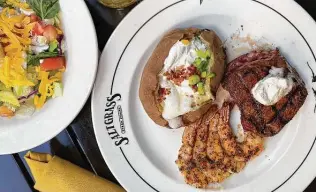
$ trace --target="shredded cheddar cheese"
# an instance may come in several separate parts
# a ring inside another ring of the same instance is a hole
[[[6,3],[9,5],[20,8],[26,10],[31,10],[29,6],[26,2],[22,2],[19,0],[6,0]]]
[[[30,23],[30,17],[20,14],[19,16],[14,9],[5,8],[2,12],[0,16],[0,31],[6,36],[3,38],[1,38],[1,43],[7,44],[4,48],[5,56],[0,67],[0,80],[6,87],[21,86],[35,86],[32,82],[27,79],[26,73],[22,66],[25,61],[24,55],[25,47],[31,44],[30,33],[34,25],[33,23]],[[11,0],[7,3],[12,3],[15,7],[18,1]],[[22,3],[21,4],[21,8],[27,8]]]
[[[54,92],[53,83],[59,81],[61,81],[62,77],[62,73],[61,72],[57,72],[54,76],[50,77],[49,76],[49,72],[41,71],[39,66],[35,69],[39,72],[39,74],[38,78],[41,82],[39,86],[39,95],[36,95],[34,99],[34,103],[37,109],[38,109],[42,108],[47,98],[53,96]]]
[[[0,80],[6,87],[21,86],[36,86],[31,81],[27,79],[26,74],[21,65],[22,60],[18,60],[15,58],[11,58],[7,56],[5,56],[1,64],[0,65]]]
[[[25,100],[33,99],[34,104],[37,109],[41,109],[50,97],[54,98],[62,95],[62,79],[65,68],[62,69],[58,62],[46,62],[47,69],[41,67],[45,64],[45,60],[54,61],[61,57],[60,50],[63,52],[63,48],[59,48],[58,40],[63,33],[60,27],[60,22],[57,17],[59,13],[59,9],[54,9],[50,14],[50,18],[46,18],[43,7],[49,7],[56,6],[43,1],[40,5],[36,4],[28,5],[28,1],[16,0],[5,0],[5,6],[0,12],[0,93],[10,93],[0,95],[0,114],[0,118],[7,113],[3,105],[9,105],[8,110],[14,115],[15,110],[17,110],[21,103]],[[46,19],[51,19],[54,23],[50,24]],[[15,106],[14,110],[9,107]],[[53,39],[56,43],[53,44]],[[63,67],[66,64],[62,63]],[[48,25],[51,25],[49,29]]]

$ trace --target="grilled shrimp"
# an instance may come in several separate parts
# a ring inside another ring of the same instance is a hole
[[[217,127],[219,136],[221,141],[221,144],[227,154],[227,155],[231,156],[236,155],[240,152],[240,149],[238,145],[235,137],[229,124],[230,107],[229,105],[225,105],[219,112],[219,122]]]
[[[248,161],[261,153],[263,149],[263,138],[258,134],[254,132],[246,132],[244,141],[242,143],[238,143],[229,124],[230,106],[226,103],[221,110],[214,110],[214,107],[198,121],[186,127],[183,136],[182,143],[176,163],[187,184],[200,188],[206,188],[209,183],[219,183],[223,181],[233,173],[237,173],[244,169]]]
[[[241,148],[243,153],[245,157],[246,158],[250,160],[254,158],[260,154],[264,149],[264,139],[258,134],[254,132],[249,131],[245,133],[245,138],[244,142],[240,144],[240,148]]]

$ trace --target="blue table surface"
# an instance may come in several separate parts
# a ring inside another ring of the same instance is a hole
[[[90,98],[81,112],[70,126],[53,139],[31,150],[34,151],[55,154],[80,166],[116,183],[117,181],[109,170],[101,155],[96,143],[91,120]],[[26,164],[23,158],[26,152],[20,152],[22,153],[0,156],[0,192],[29,192],[36,191],[33,187],[34,181]],[[85,0],[92,15],[97,33],[100,50],[102,50],[106,42],[113,31],[122,18],[129,12],[132,7],[122,10],[114,10],[106,8],[96,2],[98,0]],[[296,0],[315,20],[316,16],[316,1],[312,0]],[[311,184],[305,191],[310,192],[316,191],[316,179]]]

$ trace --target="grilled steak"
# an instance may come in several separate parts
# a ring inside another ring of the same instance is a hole
[[[237,104],[241,111],[241,121],[244,129],[246,130],[257,131],[265,136],[272,136],[280,132],[281,129],[293,118],[304,103],[308,94],[304,83],[295,70],[286,62],[285,58],[281,56],[278,50],[271,51],[254,51],[237,58],[228,65],[227,71],[223,85],[225,89],[229,92],[235,103]],[[269,71],[272,67],[280,68],[284,68],[286,74],[289,73],[293,74],[294,86],[289,94],[284,97],[275,104],[271,106],[266,106],[261,104],[254,99],[251,93],[252,88],[256,85],[256,83],[268,75]]]
[[[225,180],[233,173],[238,173],[245,167],[247,162],[261,153],[264,147],[263,138],[258,134],[254,132],[246,132],[244,141],[242,143],[238,143],[229,125],[229,120],[230,106],[226,104],[218,111],[216,106],[211,107],[208,113],[205,114],[203,118],[186,127],[182,139],[182,145],[179,151],[178,158],[176,162],[180,171],[184,177],[187,184],[200,188],[206,188],[211,183],[219,183]]]

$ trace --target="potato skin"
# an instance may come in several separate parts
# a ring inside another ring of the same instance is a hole
[[[157,124],[164,127],[168,127],[168,122],[162,117],[162,113],[159,108],[159,104],[157,101],[158,91],[158,73],[162,70],[165,60],[168,56],[170,50],[175,43],[179,40],[183,38],[193,38],[196,34],[200,34],[201,39],[207,44],[214,54],[215,65],[213,66],[211,70],[216,73],[216,77],[212,80],[211,85],[211,89],[214,95],[215,95],[218,87],[222,79],[225,69],[225,60],[226,56],[222,47],[222,43],[219,37],[213,31],[209,30],[203,30],[196,28],[190,28],[186,29],[176,29],[169,32],[165,34],[153,52],[146,65],[143,71],[140,84],[139,93],[139,97],[144,108],[149,117]],[[200,109],[184,114],[182,117],[184,124],[187,125],[194,122],[203,116],[207,112],[211,105],[210,103],[203,105]]]

